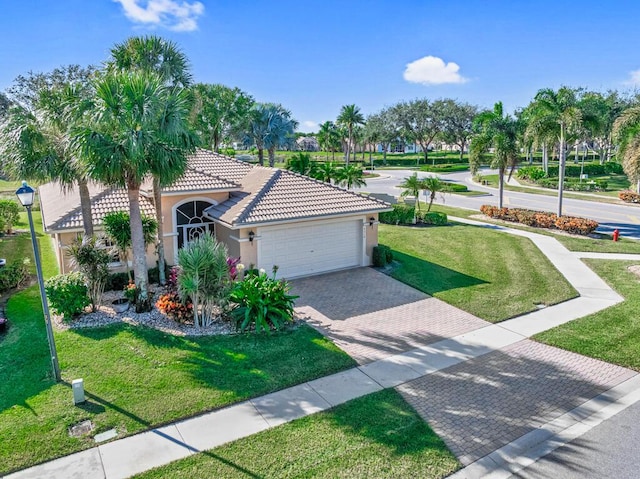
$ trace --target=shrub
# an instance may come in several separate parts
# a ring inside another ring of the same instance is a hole
[[[443,225],[447,225],[448,221],[447,215],[443,213],[437,212],[428,212],[423,216],[423,221],[425,224],[436,225],[440,226]]]
[[[72,273],[55,276],[46,281],[45,288],[51,309],[57,314],[63,316],[65,320],[69,320],[83,311],[85,307],[91,303],[83,274],[79,272]]]
[[[89,238],[78,238],[67,247],[67,252],[71,258],[71,265],[78,268],[83,273],[90,296],[92,311],[97,311],[102,299],[108,277],[108,264],[110,260],[110,255],[101,242],[94,237]]]
[[[640,203],[640,194],[636,193],[632,191],[621,191],[618,193],[619,199],[620,199],[625,202],[636,203]]]
[[[372,262],[374,267],[383,267],[387,264],[391,263],[393,259],[393,254],[391,250],[388,246],[384,245],[378,245],[374,246],[372,254]]]
[[[379,222],[386,224],[412,224],[415,216],[415,208],[412,206],[404,204],[393,204],[393,211],[380,213],[379,218]]]
[[[526,166],[518,169],[516,175],[517,177],[522,179],[536,182],[541,179],[546,177],[547,175],[543,169],[539,167],[535,166]]]
[[[237,282],[230,296],[230,301],[237,305],[231,312],[231,316],[235,323],[236,328],[241,331],[255,330],[257,332],[261,331],[278,330],[293,320],[295,296],[289,294],[290,286],[285,280],[275,280],[275,272],[273,279],[265,273],[247,276],[241,281]]]
[[[0,269],[0,293],[3,293],[9,290],[23,285],[28,281],[29,277],[28,265],[29,261],[27,260],[17,260],[5,266],[4,268]]]
[[[624,173],[623,168],[621,164],[614,161],[609,161],[605,163],[604,164],[604,169],[606,174],[622,174]]]
[[[467,186],[463,184],[446,181],[445,183],[444,181],[444,191],[451,192],[464,192],[468,191],[468,190]]]
[[[122,272],[109,274],[106,283],[105,290],[110,291],[120,291],[124,289],[129,283],[129,278],[128,273]]]
[[[593,233],[598,226],[597,222],[592,220],[581,218],[566,216],[556,218],[555,226],[560,230],[575,234],[586,235]]]
[[[0,231],[5,231],[10,234],[12,231],[14,224],[19,221],[20,208],[18,204],[14,201],[9,199],[0,199]]]
[[[193,305],[189,300],[183,302],[177,292],[169,292],[160,296],[156,303],[156,307],[170,318],[178,322],[184,323],[192,321],[194,316],[193,309]]]
[[[482,205],[480,211],[484,214],[490,217],[507,221],[522,223],[533,227],[554,228],[576,234],[587,235],[592,233],[599,226],[598,223],[592,220],[583,218],[566,216],[561,217],[549,212],[544,212],[515,208],[500,208],[489,205]]]

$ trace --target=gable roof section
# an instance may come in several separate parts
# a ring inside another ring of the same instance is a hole
[[[216,220],[234,227],[302,219],[310,219],[327,216],[387,211],[390,207],[387,203],[291,172],[269,168],[254,167],[242,182],[243,191],[239,193],[232,193],[230,199],[205,210],[206,214]]]
[[[216,190],[232,191],[241,189],[240,184],[236,183],[194,168],[188,167],[183,176],[170,186],[162,188],[162,192],[171,193],[179,193],[198,192]]]
[[[48,183],[39,187],[39,192],[41,200],[41,208],[44,227],[47,232],[62,230],[82,229],[83,225],[80,203],[80,198],[78,190],[64,191],[59,183]],[[129,211],[129,202],[126,190],[118,188],[108,188],[96,183],[90,183],[89,187],[92,209],[93,226],[101,226],[104,215],[116,211]],[[151,201],[140,195],[140,206],[143,215],[155,216],[155,209]]]
[[[189,167],[197,171],[205,172],[210,175],[222,178],[230,182],[239,183],[248,173],[252,169],[252,165],[246,162],[218,154],[209,150],[197,149],[195,153],[189,157]]]

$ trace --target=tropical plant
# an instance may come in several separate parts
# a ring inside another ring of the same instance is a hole
[[[494,105],[493,111],[486,111],[478,115],[474,121],[474,128],[476,133],[471,142],[470,151],[470,165],[472,174],[476,174],[489,149],[493,148],[494,152],[491,158],[491,166],[498,169],[499,183],[499,207],[503,206],[504,179],[507,169],[511,168],[511,173],[519,160],[519,151],[517,143],[518,128],[517,121],[510,116],[503,113],[503,103],[499,102]]]
[[[314,171],[316,168],[316,163],[311,160],[311,156],[307,153],[300,152],[291,156],[287,162],[286,168],[289,170],[299,174],[314,177]]]
[[[416,203],[417,211],[420,212],[420,206],[419,195],[423,188],[423,180],[418,177],[417,173],[413,173],[410,177],[405,177],[403,181],[399,186],[403,191],[401,193],[401,197],[412,196],[416,198]]]
[[[430,176],[422,179],[421,184],[421,190],[425,191],[429,191],[429,202],[427,212],[431,210],[432,205],[438,193],[442,194],[447,191],[448,191],[448,187],[447,183],[434,176]]]
[[[269,156],[269,164],[272,168],[275,163],[275,152],[277,148],[290,145],[294,138],[294,132],[297,126],[297,122],[291,118],[291,112],[279,104],[267,103],[258,103],[253,106],[248,115],[248,120],[243,132],[243,143],[248,146],[255,145],[258,151],[258,161],[260,165],[264,165],[264,150],[267,149]]]
[[[321,149],[327,152],[327,159],[328,157],[328,152],[332,151],[332,160],[335,161],[335,151],[339,149],[341,145],[340,131],[332,121],[327,121],[321,124],[317,136]]]
[[[180,268],[178,275],[178,288],[181,298],[185,299],[189,298],[193,304],[194,320],[195,327],[209,326],[217,314],[225,311],[228,305],[229,294],[233,285],[227,261],[227,250],[225,245],[216,241],[212,235],[201,235],[178,251],[178,264]]]
[[[72,272],[72,273],[54,276],[45,282],[45,289],[49,303],[53,312],[64,317],[67,321],[81,313],[91,302],[83,274],[79,272]]]
[[[29,261],[27,258],[20,260],[15,260],[11,262],[4,267],[0,269],[0,293],[4,293],[9,290],[24,285],[29,279],[29,271],[28,267]]]
[[[142,182],[150,174],[164,179],[182,172],[186,162],[185,158],[193,145],[186,121],[189,108],[188,91],[177,87],[168,87],[157,74],[144,71],[124,72],[119,70],[104,75],[96,84],[97,93],[94,117],[88,127],[82,130],[78,136],[79,145],[88,161],[88,170],[91,176],[110,186],[126,187],[128,196],[135,283],[141,290],[140,301],[151,306],[148,298],[148,276],[140,200],[140,190]]]
[[[346,165],[337,169],[335,179],[337,185],[350,189],[353,187],[358,187],[367,186],[363,176],[363,170],[359,166],[351,164],[352,165]]]
[[[102,299],[109,273],[108,266],[110,259],[110,255],[103,242],[98,239],[94,236],[90,237],[85,237],[82,238],[78,237],[67,247],[66,251],[70,258],[70,263],[71,267],[76,268],[83,274],[91,301],[92,311],[97,311]]]
[[[161,196],[162,188],[172,184],[183,175],[187,165],[187,154],[194,151],[197,139],[187,126],[188,110],[193,111],[187,100],[192,98],[183,90],[191,84],[191,76],[189,62],[186,56],[175,43],[156,36],[145,36],[143,37],[132,37],[120,44],[116,44],[111,51],[111,60],[106,64],[109,70],[117,72],[127,72],[138,71],[157,75],[164,85],[181,90],[181,95],[166,95],[167,107],[166,115],[161,115],[156,124],[156,133],[159,138],[171,138],[171,152],[158,157],[151,156],[147,158],[149,170],[153,176],[153,190],[158,233],[157,250],[161,286],[165,283],[164,225]],[[220,117],[216,121],[211,116],[209,120],[215,122],[214,135],[220,131]],[[213,112],[208,108],[206,114],[210,116]],[[148,155],[156,154],[149,150]],[[225,108],[231,108],[228,103]]]
[[[129,254],[129,250],[132,246],[132,239],[130,223],[130,214],[124,211],[117,211],[106,214],[103,219],[103,224],[106,235],[112,242],[118,251],[118,254],[122,262],[124,262],[130,283],[132,280],[128,264]],[[154,241],[157,230],[157,224],[155,219],[145,216],[141,217],[143,233],[143,239],[145,250]]]
[[[613,136],[618,145],[618,155],[621,159],[624,170],[631,181],[636,182],[637,186],[637,191],[640,195],[640,106],[636,106],[628,109],[615,121],[613,128]]]
[[[247,274],[243,280],[236,283],[230,295],[230,301],[237,306],[231,312],[231,316],[238,330],[243,331],[255,330],[256,332],[280,329],[293,320],[295,299],[298,297],[289,294],[290,286],[285,280],[275,280],[275,274],[270,278],[264,271],[257,274]]]
[[[364,117],[361,112],[359,107],[354,104],[342,106],[340,113],[337,119],[337,124],[346,128],[348,136],[346,152],[346,165],[349,165],[351,147],[353,147],[354,157],[355,155],[355,145],[353,141],[353,135],[355,126],[364,124]]]
[[[0,130],[0,154],[3,172],[13,179],[27,179],[40,182],[57,181],[66,192],[78,187],[85,236],[93,235],[93,226],[87,173],[78,151],[72,148],[74,129],[79,127],[90,110],[93,91],[91,80],[96,74],[92,66],[85,69],[74,64],[56,69],[49,73],[30,73],[26,76],[19,76],[8,90],[12,102]]]
[[[316,179],[330,184],[333,180],[337,180],[339,174],[339,170],[334,163],[330,162],[324,162],[316,165],[310,176]]]

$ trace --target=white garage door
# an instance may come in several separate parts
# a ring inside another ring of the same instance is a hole
[[[321,273],[361,265],[362,259],[362,220],[349,220],[348,221],[324,222],[274,227],[260,228],[258,246],[258,259],[259,267],[270,273],[273,265],[278,265],[278,277],[285,278],[291,278]]]

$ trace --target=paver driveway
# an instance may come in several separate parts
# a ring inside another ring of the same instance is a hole
[[[417,290],[371,268],[359,268],[292,281],[292,292],[300,297],[296,302],[296,311],[312,325],[332,340],[361,364],[380,359],[487,326],[489,323]]]
[[[502,349],[417,379],[397,387],[404,397],[433,428],[463,464],[469,464],[580,405],[601,393],[634,376],[635,372],[618,366],[529,340],[523,340]]]

